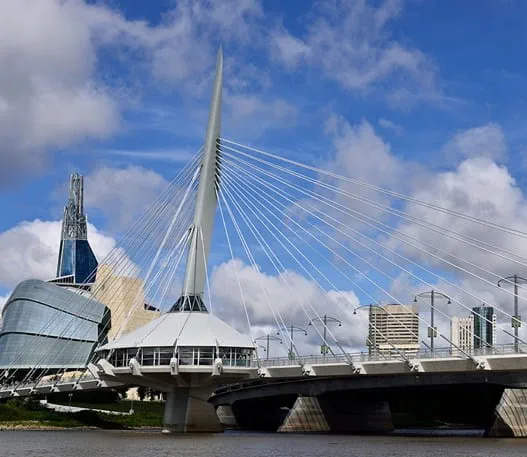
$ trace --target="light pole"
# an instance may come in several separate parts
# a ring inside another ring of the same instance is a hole
[[[327,342],[327,323],[336,323],[340,327],[342,326],[342,322],[336,318],[329,316],[325,315],[322,317],[318,316],[314,318],[309,321],[308,325],[312,325],[317,321],[323,323],[323,343],[321,346],[321,353],[325,359],[327,353],[331,350]]]
[[[291,325],[286,328],[290,331],[290,349],[288,355],[289,359],[292,360],[295,358],[293,341],[295,332],[303,332],[306,337],[308,334],[306,329],[297,326]]]
[[[265,340],[266,342],[266,349],[265,347],[266,355],[266,360],[270,359],[269,358],[270,352],[270,341],[279,341],[281,345],[282,344],[282,340],[276,336],[271,334],[268,334],[255,338],[254,342],[261,340]]]
[[[514,285],[514,314],[511,321],[512,328],[514,329],[514,348],[515,352],[519,352],[519,337],[518,335],[521,324],[521,316],[519,315],[518,304],[518,285],[527,283],[527,279],[515,274],[501,279],[497,283],[500,288],[503,281],[504,282]]]
[[[353,314],[356,315],[359,309],[367,308],[369,309],[368,326],[368,332],[369,352],[371,356],[371,349],[372,341],[371,337],[372,333],[374,334],[373,344],[374,348],[374,353],[378,355],[378,347],[376,334],[378,333],[377,329],[374,329],[374,332],[372,332],[372,308],[378,308],[387,313],[387,311],[381,306],[374,304],[370,304],[366,305],[360,305],[354,309]]]
[[[416,295],[414,299],[414,303],[418,303],[418,298],[430,298],[431,310],[431,317],[430,326],[428,329],[428,335],[430,338],[430,349],[432,353],[434,350],[434,339],[437,335],[437,329],[434,324],[434,307],[436,298],[441,298],[446,299],[448,304],[451,304],[451,298],[445,294],[436,291],[432,289],[431,291],[427,291]]]

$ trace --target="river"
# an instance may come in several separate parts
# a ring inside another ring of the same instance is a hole
[[[5,457],[207,457],[416,457],[527,457],[527,440],[515,439],[491,439],[475,437],[353,436],[284,434],[230,433],[212,435],[187,435],[183,436],[163,435],[157,432],[107,431],[94,430],[78,431],[0,431],[0,456]]]

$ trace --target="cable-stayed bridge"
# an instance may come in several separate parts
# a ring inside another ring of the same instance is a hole
[[[383,431],[393,427],[393,412],[401,406],[396,396],[409,400],[426,396],[441,400],[431,412],[456,422],[456,409],[472,411],[461,415],[463,421],[479,417],[479,424],[496,434],[527,435],[527,346],[518,309],[525,304],[521,273],[527,268],[527,259],[517,246],[527,240],[527,233],[492,220],[490,212],[466,213],[340,174],[337,166],[319,167],[222,137],[220,130],[223,56],[219,54],[205,145],[174,179],[142,217],[135,221],[103,263],[108,274],[93,272],[88,287],[60,296],[62,314],[28,324],[32,338],[54,338],[50,347],[0,346],[10,356],[1,373],[0,398],[110,388],[120,385],[145,385],[167,393],[164,426],[171,431],[218,430],[222,428],[212,404],[218,407],[223,418],[247,427],[310,431]],[[15,321],[23,320],[22,302],[32,300],[57,309],[55,285],[25,284],[7,301],[1,338],[16,333]],[[299,322],[309,322],[313,341],[321,341],[321,355],[309,355],[310,347],[294,336],[293,330]],[[221,251],[227,274],[220,278],[208,269],[209,257]],[[159,317],[136,328],[129,325],[148,305],[159,312]],[[286,358],[269,357],[271,336],[290,347]],[[408,302],[430,299],[430,319]],[[371,303],[367,323],[359,317],[360,302]],[[368,339],[368,352],[357,351],[357,333]],[[450,330],[446,324],[463,315],[464,327]],[[219,385],[242,382],[219,390],[210,403],[208,399]],[[407,283],[405,291],[393,286],[403,277]],[[102,305],[111,303],[111,318],[106,318]],[[257,350],[262,338],[267,340],[266,353]],[[342,330],[331,324],[346,322]],[[65,362],[80,357],[82,363]],[[507,304],[514,301],[514,312]]]

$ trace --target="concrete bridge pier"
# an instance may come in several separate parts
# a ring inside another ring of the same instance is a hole
[[[299,395],[297,399],[279,428],[278,432],[309,432],[356,433],[370,433],[375,434],[388,432],[394,429],[389,403],[386,401],[374,399],[343,398],[347,395],[337,395],[307,396]]]
[[[290,410],[281,426],[278,428],[278,432],[329,432],[330,429],[325,416],[321,408],[317,397],[299,395],[293,406]]]
[[[238,429],[240,428],[235,415],[231,406],[229,405],[221,405],[216,408],[216,413],[221,423],[225,428],[230,429]]]
[[[505,388],[503,392],[500,400],[495,410],[492,424],[486,434],[491,437],[527,437],[527,389],[517,388]]]
[[[213,405],[207,401],[212,394],[213,390],[210,385],[202,387],[175,387],[168,391],[163,418],[163,433],[195,433],[199,432],[210,433],[223,432],[223,427]]]

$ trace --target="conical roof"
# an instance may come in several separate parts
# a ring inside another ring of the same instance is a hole
[[[205,346],[210,347],[218,346],[225,347],[253,348],[254,346],[249,337],[240,333],[212,314],[200,312],[176,312],[165,314],[143,326],[103,346],[98,350],[106,350],[123,348],[156,347],[164,347],[173,346],[177,343],[177,347],[201,347]]]

